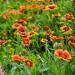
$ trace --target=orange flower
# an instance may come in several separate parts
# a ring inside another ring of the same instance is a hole
[[[19,9],[18,14],[23,14],[26,10],[26,6],[22,5],[21,7],[20,5],[20,11]]]
[[[64,34],[71,34],[72,33],[72,29],[68,26],[64,26],[60,27],[60,29],[63,33],[64,31]]]
[[[9,18],[9,15],[7,14],[3,14],[2,16],[5,20]]]
[[[74,16],[72,14],[68,13],[67,15],[66,13],[62,19],[64,21],[73,21],[74,20]]]
[[[47,34],[50,38],[51,37],[55,34],[54,33],[52,30],[51,32],[47,32]]]
[[[70,61],[72,59],[72,55],[66,50],[63,51],[62,49],[59,49],[55,50],[54,54],[57,58],[62,59],[66,61]]]
[[[30,38],[22,38],[22,45],[27,46],[31,45],[30,44]]]
[[[21,57],[18,55],[13,55],[12,58],[12,60],[17,62],[21,62]]]
[[[13,27],[11,28],[16,29],[20,26],[22,25],[18,23],[16,23],[11,26]]]
[[[62,59],[63,54],[63,50],[61,49],[56,49],[54,53],[54,54],[57,58]]]
[[[28,35],[28,33],[26,32],[19,32],[19,35],[23,37],[27,37]]]
[[[32,31],[28,33],[29,36],[27,37],[31,37],[37,34],[37,32],[33,31]]]
[[[9,10],[9,14],[14,15],[18,14],[17,13],[15,10],[11,10],[10,12]]]
[[[71,54],[66,50],[63,52],[63,60],[68,61],[70,61],[72,58]]]
[[[46,10],[53,10],[57,8],[57,5],[53,4],[46,6]]]
[[[51,15],[55,18],[58,18],[60,15],[60,13],[58,13]]]
[[[35,4],[32,5],[27,8],[31,10],[38,8],[37,7],[37,5]]]
[[[25,59],[24,62],[30,69],[33,65],[32,61],[28,59]]]
[[[75,36],[71,36],[67,37],[68,41],[69,40],[75,41]]]
[[[40,5],[40,8],[41,10],[45,10],[46,8],[44,5]]]
[[[15,21],[18,23],[24,24],[26,21],[26,19],[25,18],[22,18]]]
[[[74,43],[70,41],[69,40],[68,45],[75,48],[75,43]]]
[[[64,38],[63,37],[59,36],[51,36],[51,41],[60,41]]]
[[[21,25],[17,27],[17,31],[22,32],[24,32],[26,28],[26,26]]]
[[[35,31],[39,30],[38,29],[38,27],[37,26],[33,24],[32,26],[32,30]]]

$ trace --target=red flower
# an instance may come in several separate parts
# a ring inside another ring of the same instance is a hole
[[[26,32],[20,32],[19,35],[23,37],[27,37],[28,35],[28,33]]]
[[[25,23],[26,19],[24,18],[23,18],[16,20],[17,23],[21,23],[21,24]]]
[[[26,26],[19,25],[21,26],[17,27],[17,31],[22,32],[24,32],[26,28]]]
[[[75,36],[70,36],[66,38],[69,40],[75,41],[73,40],[75,40]]]
[[[66,13],[62,19],[64,21],[73,21],[74,20],[74,16],[73,15],[68,13],[67,15]]]
[[[24,62],[26,65],[27,66],[30,68],[34,65],[33,64],[31,60],[27,59],[25,59]]]
[[[70,41],[69,40],[68,45],[75,48],[75,43]]]
[[[72,57],[70,53],[66,50],[63,52],[63,60],[68,61],[72,59]]]
[[[17,62],[21,62],[21,57],[18,55],[13,55],[12,60]]]
[[[18,23],[14,23],[16,24],[13,24],[12,28],[15,29],[16,29],[20,26],[22,25]]]
[[[27,46],[31,45],[30,44],[30,38],[22,38],[22,45]]]
[[[63,50],[61,49],[56,49],[54,53],[54,55],[60,59],[61,59],[63,54]]]
[[[57,8],[57,5],[53,4],[46,6],[46,10],[49,9],[49,10],[53,10]]]
[[[59,36],[51,36],[51,41],[60,41],[64,38],[63,37]]]

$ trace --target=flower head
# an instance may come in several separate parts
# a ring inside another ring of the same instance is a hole
[[[22,45],[27,46],[31,45],[30,44],[30,38],[22,38],[22,43],[21,41]]]

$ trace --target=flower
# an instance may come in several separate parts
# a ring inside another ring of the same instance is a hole
[[[46,10],[53,10],[57,8],[57,5],[53,4],[46,6]]]
[[[64,38],[63,37],[59,36],[51,36],[50,39],[51,37],[51,41],[60,41]]]
[[[21,41],[22,45],[27,46],[31,45],[30,44],[30,38],[22,38],[22,43]]]
[[[2,16],[6,21],[9,17],[9,15],[7,14],[3,14]]]
[[[18,23],[16,23],[11,26],[13,27],[11,28],[16,29],[20,26],[22,25]]]
[[[26,28],[26,26],[21,25],[17,27],[17,31],[22,32],[24,32]]]
[[[32,26],[32,30],[35,31],[39,30],[38,29],[38,27],[37,26],[33,24]]]
[[[63,57],[62,55],[63,60],[68,61],[70,61],[72,58],[71,54],[66,50],[63,52]]]
[[[9,10],[9,14],[14,15],[18,14],[17,13],[15,10],[11,10],[10,12]]]
[[[62,34],[71,34],[72,33],[72,29],[68,26],[63,26],[61,28],[60,26],[60,30],[64,33]]]
[[[60,13],[56,13],[52,15],[52,17],[57,18],[60,16]]]
[[[61,59],[63,55],[63,50],[61,49],[56,49],[54,53],[54,54],[57,58]]]
[[[33,64],[31,60],[27,59],[25,59],[24,62],[26,65],[27,66],[30,68],[34,65]]]
[[[28,35],[28,33],[26,32],[19,32],[19,35],[23,37],[27,37]]]
[[[62,19],[64,21],[73,21],[74,20],[74,16],[72,14],[68,13],[67,15],[66,13]]]
[[[18,14],[23,14],[26,10],[26,6],[22,5],[21,7],[20,5],[20,8],[18,12]]]
[[[12,60],[17,62],[21,62],[21,57],[18,55],[13,55],[12,58]]]
[[[26,23],[26,19],[24,18],[23,18],[16,20],[17,23],[21,23],[22,24]]]
[[[56,57],[65,61],[70,61],[72,59],[72,55],[66,50],[63,51],[63,49],[56,49],[54,53],[54,54]]]
[[[69,40],[74,41],[75,41],[75,36],[70,36],[66,38]]]
[[[28,33],[28,37],[31,37],[37,34],[37,32],[33,31],[29,32]]]
[[[70,41],[69,40],[68,45],[75,48],[75,43]]]

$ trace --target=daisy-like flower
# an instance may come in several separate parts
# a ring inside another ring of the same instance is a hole
[[[33,10],[33,9],[37,9],[38,6],[35,4],[31,4],[33,5],[28,6],[28,9]]]
[[[75,43],[70,41],[69,40],[68,45],[75,48]]]
[[[75,41],[75,36],[68,36],[67,39],[73,41]]]
[[[69,61],[68,62],[72,59],[72,55],[66,50],[63,51],[63,49],[56,49],[54,53],[54,54],[56,57],[65,61]]]
[[[21,7],[20,5],[20,8],[18,12],[18,14],[23,14],[26,10],[26,6],[22,5]]]
[[[74,19],[74,18],[73,14],[68,13],[67,15],[66,13],[62,19],[64,21],[73,21]]]
[[[28,33],[26,32],[19,32],[19,35],[23,37],[27,37],[28,35]]]
[[[27,59],[26,59],[23,61],[26,65],[27,66],[30,68],[33,67],[33,64],[31,60]]]
[[[29,32],[28,33],[28,37],[31,37],[37,34],[37,32],[33,31]]]
[[[12,15],[16,15],[18,13],[14,10],[10,10],[12,11],[7,12]]]
[[[22,18],[15,21],[18,23],[24,24],[25,23],[26,25],[26,18]]]
[[[64,37],[58,36],[52,36],[50,37],[51,41],[61,41],[63,38]]]
[[[58,5],[53,4],[46,6],[46,9],[44,10],[54,10],[58,7],[56,6]]]
[[[30,44],[30,38],[22,38],[22,43],[21,41],[22,45],[27,46],[31,45]]]
[[[19,62],[21,62],[22,59],[21,58],[19,55],[13,55],[12,57],[12,61]]]
[[[64,34],[71,34],[72,32],[72,31],[71,27],[67,26],[64,26],[60,27],[60,29],[63,33]]]
[[[22,25],[20,23],[16,23],[12,25],[13,30],[14,29],[16,29],[20,26]]]
[[[57,18],[60,16],[60,13],[56,13],[52,15],[52,17]]]
[[[35,31],[39,30],[38,29],[38,27],[37,26],[33,24],[32,26],[32,30]]]
[[[17,31],[22,32],[24,32],[26,30],[26,26],[21,25],[17,27]]]
[[[66,50],[64,51],[63,52],[63,57],[62,55],[63,60],[68,61],[70,61],[72,59],[72,55]]]
[[[62,59],[63,53],[63,49],[56,49],[54,53],[54,54],[57,58]]]

